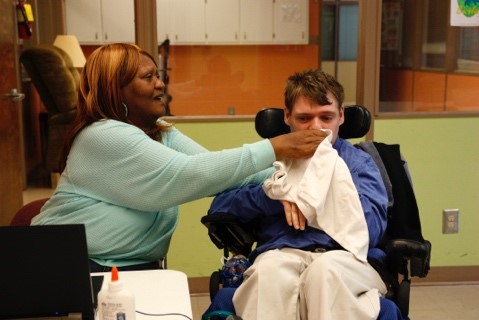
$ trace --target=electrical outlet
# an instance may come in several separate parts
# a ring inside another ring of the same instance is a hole
[[[444,209],[443,212],[443,223],[442,230],[443,234],[458,233],[458,226],[459,220],[458,222],[459,209]]]

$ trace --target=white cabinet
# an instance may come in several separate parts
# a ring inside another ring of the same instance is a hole
[[[169,38],[172,45],[191,44],[307,44],[309,36],[309,0],[157,0],[157,23],[158,43],[162,43],[165,38]]]
[[[250,44],[307,44],[309,39],[309,5],[308,0],[240,0],[241,4],[240,32],[241,36],[240,39],[241,43]]]
[[[170,0],[171,16],[170,22],[171,24],[171,37],[170,39],[172,44],[201,44],[205,42],[205,0]]]
[[[240,14],[240,0],[207,0],[205,7],[205,22],[206,42],[210,44],[226,44],[230,43],[234,44],[238,42],[239,38]]]
[[[274,39],[273,38],[273,0],[241,0],[240,15],[241,24],[240,25],[240,39],[241,43],[256,44],[272,43]]]
[[[101,0],[102,8],[102,26],[104,42],[120,42],[135,43],[134,1],[130,0]]]
[[[275,0],[273,16],[274,42],[279,43],[308,43],[309,35],[309,15],[308,0]]]
[[[72,0],[65,0],[66,31],[67,34],[75,35],[80,43],[101,43],[102,39],[101,16],[101,3],[97,0],[86,0],[82,1]]]
[[[65,0],[66,33],[76,35],[80,43],[85,44],[97,44],[117,42],[122,42],[135,43],[134,10],[134,2],[130,0]]]
[[[157,22],[157,30],[158,44],[161,44],[166,38],[172,40],[173,30],[172,24],[173,16],[172,12],[173,8],[172,0],[156,0]]]
[[[179,44],[234,43],[238,41],[239,23],[239,0],[157,0],[157,26],[158,42],[161,43],[165,38],[169,38],[171,44]]]

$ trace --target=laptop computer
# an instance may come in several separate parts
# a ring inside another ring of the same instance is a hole
[[[10,319],[66,316],[74,314],[81,314],[82,319],[94,319],[94,302],[89,267],[85,229],[83,224],[73,225],[17,226],[0,226],[0,319]]]

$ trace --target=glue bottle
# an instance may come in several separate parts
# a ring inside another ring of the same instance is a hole
[[[114,266],[111,271],[111,280],[108,284],[107,288],[101,290],[98,294],[99,320],[135,320],[135,299],[133,294],[125,289],[121,280],[119,280],[117,267]]]

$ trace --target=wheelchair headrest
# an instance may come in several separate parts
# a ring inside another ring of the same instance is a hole
[[[344,122],[339,129],[339,137],[344,139],[359,138],[367,134],[370,128],[371,120],[370,112],[365,107],[358,105],[351,105],[344,108]],[[260,110],[256,115],[255,120],[255,128],[258,134],[263,138],[270,138],[290,132],[290,128],[284,123],[284,110],[280,108],[275,108],[271,107]]]

